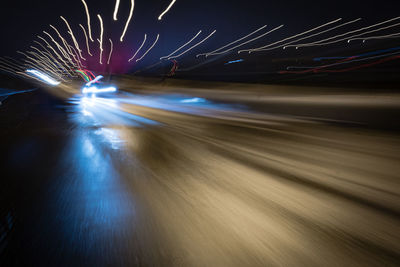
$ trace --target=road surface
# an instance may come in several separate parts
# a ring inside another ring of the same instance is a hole
[[[77,95],[65,100],[57,100],[38,90],[27,94],[10,97],[1,109],[1,227],[0,239],[1,266],[330,266],[398,266],[400,262],[400,154],[400,139],[398,133],[348,124],[332,123],[299,117],[255,111],[250,106],[209,101],[205,98],[172,94],[158,95],[137,95],[127,92],[109,96],[85,97]]]

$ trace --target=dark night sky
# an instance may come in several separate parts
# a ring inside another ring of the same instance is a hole
[[[169,5],[170,0],[136,0],[134,14],[123,45],[116,44],[117,54],[125,57],[132,53],[143,38],[144,33],[149,34],[149,40],[154,40],[155,34],[160,33],[160,45],[153,55],[149,55],[149,61],[166,54],[193,35],[200,29],[209,32],[216,28],[219,35],[206,45],[204,49],[214,49],[224,44],[252,31],[265,24],[274,27],[285,23],[285,30],[277,34],[277,38],[288,36],[340,17],[348,20],[360,17],[364,18],[367,25],[400,15],[398,0],[375,0],[357,1],[353,0],[329,1],[304,0],[300,1],[276,0],[269,1],[265,0],[228,1],[224,0],[178,0],[174,6],[161,22],[157,21],[157,16]],[[83,6],[80,0],[56,1],[44,0],[36,1],[4,0],[1,4],[1,28],[2,38],[0,55],[16,56],[15,51],[28,49],[36,35],[43,30],[51,31],[48,25],[52,24],[61,29],[66,37],[66,28],[58,16],[64,15],[69,21],[80,42],[84,41],[78,25],[80,23],[86,26],[86,17]],[[98,22],[95,14],[100,13],[105,21],[105,37],[117,40],[122,31],[128,12],[130,4],[130,0],[121,0],[121,4],[118,22],[112,22],[112,16],[115,0],[105,1],[87,0],[92,19],[92,27],[94,36],[98,36]]]

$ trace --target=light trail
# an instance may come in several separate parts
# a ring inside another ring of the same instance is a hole
[[[238,39],[223,46],[217,49],[207,53],[198,54],[197,57],[201,56],[206,55],[206,56],[212,54],[230,46],[236,44],[236,43],[248,38],[249,37],[254,34],[262,30],[268,26],[266,25],[265,25],[261,27],[247,35]]]
[[[110,46],[110,52],[108,58],[107,64],[110,64],[110,60],[113,52],[113,43],[111,39],[109,38],[111,48]]]
[[[360,38],[355,38],[348,40],[350,41],[359,40],[363,40],[363,42],[367,41],[368,40],[378,40],[385,39],[398,38],[400,37],[400,33],[393,33],[395,34],[386,35],[376,36]]]
[[[129,62],[133,60],[142,48],[144,45],[146,41],[147,37],[146,33],[144,36],[144,39],[142,43],[138,49],[135,53],[128,61]]]
[[[67,20],[62,16],[59,17],[64,21],[68,28],[68,33],[70,34],[73,41],[75,47],[81,59],[85,60],[87,59],[82,56],[82,50],[81,50],[77,41],[69,24]]]
[[[18,64],[15,63],[10,61],[10,60],[5,59],[7,58],[1,58],[0,56],[0,60],[2,61],[6,63],[5,64],[9,65],[10,67],[18,69],[19,71],[23,70],[23,69],[20,63]]]
[[[120,0],[116,0],[115,7],[113,15],[113,20],[116,21],[117,21],[117,15],[120,3]]]
[[[27,69],[26,72],[34,75],[35,76],[48,84],[53,85],[59,85],[60,83],[60,82],[53,79],[47,75],[36,70],[31,69]]]
[[[36,67],[34,68],[38,68],[42,70],[47,73],[49,72],[53,74],[58,77],[60,77],[59,75],[46,65],[39,59],[35,59],[22,52],[18,51],[16,52],[26,56],[29,59],[25,60],[25,63],[30,63]],[[29,53],[28,51],[27,53]]]
[[[82,24],[79,24],[79,25],[81,28],[84,34],[87,48],[88,55],[93,56],[90,51],[89,42],[87,34],[85,29]]]
[[[99,46],[100,52],[100,57],[99,62],[102,66],[102,61],[103,45],[102,47],[103,41],[103,30],[104,32],[103,25],[103,21],[100,15],[98,13],[97,15],[98,19],[99,19],[101,30],[100,35],[100,39],[97,39],[99,43],[100,47]]]
[[[44,57],[46,58],[49,63],[60,71],[58,66],[53,62],[53,60],[48,57],[49,56],[47,55],[52,56],[47,53],[43,51],[42,51],[36,47],[35,46],[31,46],[29,47],[35,50],[39,53]]]
[[[269,31],[254,38],[242,43],[224,51],[214,53],[210,54],[207,54],[206,57],[210,56],[211,55],[219,55],[227,53],[237,48],[252,42],[265,36],[277,30],[278,30],[284,26],[285,25],[281,25]],[[241,51],[237,52],[240,53],[240,52]]]
[[[256,48],[244,50],[240,50],[239,53],[248,51],[247,52],[251,53],[251,52],[259,50],[270,47],[276,44],[278,44],[286,41],[303,35],[314,31],[327,26],[331,24],[335,23],[343,19],[341,18],[334,20],[324,24],[320,25],[309,30],[303,32],[286,38],[264,46]]]
[[[102,75],[100,75],[96,77],[92,80],[87,83],[86,82],[86,86],[90,86],[94,83],[95,83],[104,78]]]
[[[339,28],[356,22],[361,20],[361,18],[359,18],[354,20],[353,20],[333,27],[326,30],[321,31],[307,36],[303,37],[299,39],[294,40],[287,43],[283,44],[277,46],[259,50],[257,51],[269,51],[280,48],[286,49],[287,47],[291,47],[291,45],[290,44],[314,37],[325,33]]]
[[[32,51],[28,51],[26,52],[33,56],[40,62],[42,66],[48,68],[48,70],[52,70],[55,75],[56,73],[58,77],[60,78],[62,77],[57,74],[60,72],[57,68],[57,67],[52,66],[51,62],[47,57],[43,57],[38,54],[38,53]]]
[[[211,37],[211,36],[215,34],[216,30],[213,31],[213,32],[209,34],[209,35],[199,42],[186,50],[180,54],[179,54],[175,56],[170,57],[167,59],[174,59],[179,57],[193,49],[201,44]]]
[[[87,4],[86,4],[85,0],[81,0],[84,6],[86,13],[87,18],[88,34],[91,41],[94,42],[93,37],[92,39],[91,27],[90,16]]]
[[[116,92],[117,90],[117,88],[112,86],[108,87],[100,88],[95,87],[97,86],[92,86],[88,87],[85,87],[82,89],[82,93],[99,93],[112,92]]]
[[[159,15],[158,20],[162,20],[162,17],[171,9],[174,4],[175,4],[176,0],[172,0],[167,8]]]
[[[347,59],[352,59],[354,60],[344,60],[334,63],[315,67],[301,67],[299,68],[304,68],[308,70],[293,72],[295,71],[284,72],[287,73],[299,73],[318,72],[327,72],[330,70],[322,70],[329,67],[330,67],[357,62],[365,61],[384,57],[392,56],[400,54],[400,52],[395,52],[393,53],[389,53],[381,55],[358,59],[354,59],[356,57],[350,57]],[[300,67],[292,67],[290,66],[286,69],[298,68]],[[339,70],[335,70],[336,73]]]
[[[120,42],[123,42],[123,39],[125,35],[131,19],[133,15],[134,7],[134,0],[131,0],[131,6],[129,15],[126,23],[122,34],[120,38]]]
[[[69,56],[68,54],[58,42],[54,40],[54,39],[50,34],[45,31],[42,32],[46,34],[46,35],[50,37],[50,38],[57,47],[58,49],[61,53],[66,59],[68,61],[73,65],[71,66],[76,66],[76,65]]]
[[[71,59],[66,51],[62,47],[48,32],[44,31],[42,32],[47,35],[56,46],[61,53],[67,60],[71,60]]]
[[[237,63],[242,62],[245,60],[243,59],[239,59],[237,60],[233,60],[226,63],[223,65],[227,65]]]
[[[21,73],[10,68],[5,66],[1,66],[0,69],[0,71],[11,73],[13,75],[19,74]]]
[[[185,46],[189,45],[192,41],[198,37],[198,35],[202,32],[201,29],[198,33],[187,42],[171,53],[167,56],[164,56],[160,58],[160,60],[168,58],[173,55],[177,52],[184,48]]]
[[[72,55],[70,50],[69,47],[69,43],[64,39],[66,38],[63,38],[57,29],[57,28],[50,24],[49,26],[56,32],[58,36],[62,41],[64,45],[64,46],[70,54],[71,55]]]
[[[47,47],[51,49],[52,49],[53,53],[62,61],[64,62],[64,64],[57,60],[45,46],[41,43],[35,40],[34,42],[40,45],[43,49],[47,51],[50,56],[51,56],[54,61],[58,63],[59,66],[65,70],[68,74],[68,75],[72,77],[73,76],[67,68],[69,68],[69,66],[62,60],[60,56],[51,46],[45,39],[39,36],[37,36],[37,37],[45,42],[48,46]]]
[[[333,39],[336,39],[354,33],[370,29],[396,20],[400,19],[400,17],[397,17],[378,23],[365,27],[355,30],[351,31],[331,37],[320,40],[315,42],[303,44],[292,45],[292,46],[299,47],[303,47],[327,45],[330,44],[346,40],[363,35],[364,34],[375,32],[380,30],[385,29],[399,25],[397,22],[397,24],[391,25],[378,29],[377,29],[367,32],[362,33],[336,40]],[[335,41],[329,41],[333,40]]]
[[[368,40],[376,40],[385,39],[398,38],[400,37],[400,33],[393,33],[395,34],[383,35],[379,36],[363,37],[349,39],[348,41],[361,40],[364,42]]]
[[[136,62],[137,62],[143,59],[151,50],[156,44],[157,43],[159,38],[159,34],[157,34],[157,36],[154,42],[149,48],[141,57],[136,60]]]

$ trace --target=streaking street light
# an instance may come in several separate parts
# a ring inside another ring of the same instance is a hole
[[[60,82],[55,80],[49,76],[37,70],[29,69],[25,71],[26,72],[35,76],[41,80],[42,81],[50,85],[51,85],[55,86],[60,84]]]
[[[82,93],[85,94],[91,93],[94,94],[99,93],[116,92],[117,90],[118,89],[114,86],[102,87],[98,87],[92,84],[99,82],[103,77],[104,76],[100,75],[98,76],[97,76],[92,80],[86,83],[84,87],[82,89]]]

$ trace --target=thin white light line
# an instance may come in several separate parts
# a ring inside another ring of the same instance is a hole
[[[162,20],[162,18],[171,8],[174,4],[175,4],[176,0],[172,0],[167,8],[159,15],[158,20]]]
[[[138,49],[135,53],[128,61],[129,62],[133,60],[139,52],[144,45],[146,41],[147,37],[147,34],[145,34],[144,37],[144,39],[142,43]]]
[[[211,33],[201,41],[189,48],[180,54],[175,56],[170,57],[167,59],[172,59],[177,58],[188,52],[194,48],[201,44],[211,37],[216,31],[215,29],[212,33]]]
[[[143,59],[150,50],[155,46],[158,41],[159,37],[159,34],[157,34],[157,36],[154,42],[148,50],[138,59],[135,61],[137,62]]]
[[[177,49],[173,52],[168,55],[169,56],[164,56],[159,59],[161,60],[165,58],[168,58],[183,48],[189,44],[195,39],[197,38],[197,37],[202,31],[200,30],[196,35],[183,45]]]

